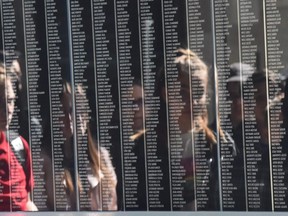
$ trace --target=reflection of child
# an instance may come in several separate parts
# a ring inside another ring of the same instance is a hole
[[[8,129],[13,116],[14,108],[15,93],[13,91],[12,82],[5,72],[4,68],[0,66],[0,190],[0,211],[35,211],[38,209],[30,199],[30,195],[33,185],[33,177],[31,163],[31,158],[28,143],[21,137],[17,137],[10,142],[7,141],[5,133]],[[13,132],[8,131],[8,135]]]

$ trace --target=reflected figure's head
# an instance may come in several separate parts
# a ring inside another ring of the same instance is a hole
[[[60,98],[62,106],[63,115],[61,119],[60,120],[63,124],[62,129],[64,137],[67,139],[71,138],[73,134],[73,118],[72,111],[73,113],[72,96],[72,92],[71,85],[67,82],[63,82],[62,88],[62,92],[60,96]]]
[[[262,142],[268,144],[268,106],[273,112],[273,120],[277,115],[280,126],[280,121],[282,117],[281,109],[276,110],[274,106],[279,105],[279,101],[282,99],[283,95],[281,91],[279,91],[281,84],[280,77],[277,77],[273,71],[264,69],[266,70],[256,71],[252,76],[253,85],[255,90],[254,94],[254,98],[256,103],[254,109],[255,116],[258,130],[260,134]],[[268,99],[268,96],[273,99],[271,100]],[[266,88],[269,83],[269,89]]]
[[[256,103],[255,109],[255,113],[257,124],[267,124],[267,119],[265,116],[268,114],[266,113],[268,102],[267,98],[266,77],[266,72],[264,71],[258,71],[260,72],[255,72],[252,77],[254,88],[256,90],[254,94],[254,96]]]
[[[7,74],[3,65],[1,66],[0,67],[0,131],[4,131],[8,130],[10,122],[11,122],[13,116],[15,103],[15,94],[13,90],[12,81],[10,77]]]
[[[231,102],[231,113],[230,117],[233,128],[237,127],[242,123],[243,119],[242,114],[243,100],[241,91],[242,87],[242,85],[245,85],[248,79],[252,74],[254,70],[250,65],[241,63],[234,63],[230,65],[230,76],[227,81],[227,87],[229,94],[229,98]]]
[[[72,137],[74,132],[74,128],[73,126],[74,122],[73,113],[73,104],[72,91],[71,84],[67,82],[64,81],[62,85],[62,92],[60,96],[60,98],[62,106],[63,116],[61,120],[63,124],[62,130],[65,138],[68,139]],[[82,86],[81,85],[77,85],[74,90],[75,99],[75,103],[76,103],[79,111],[75,113],[77,117],[76,123],[81,132],[82,135],[86,133],[87,129],[88,117],[88,113],[83,110],[87,109],[88,101],[86,97],[86,95]]]
[[[143,95],[144,91],[140,80],[138,81],[138,80],[133,82],[133,90],[132,94],[133,100],[134,110],[133,125],[133,129],[134,133],[135,133],[144,129],[144,125],[143,118],[144,118]]]
[[[7,72],[13,79],[13,84],[17,85],[18,90],[21,90],[22,88],[22,80],[23,76],[21,68],[21,59],[23,62],[23,59],[21,53],[17,51],[13,52],[8,52],[0,51],[0,61],[3,62],[5,61],[5,67],[7,71]]]
[[[181,111],[181,115],[179,119],[179,125],[182,132],[187,132],[193,128],[202,128],[203,124],[207,124],[207,101],[206,103],[207,97],[208,75],[208,68],[204,62],[193,52],[190,50],[179,49],[178,51],[179,57],[176,58],[175,61],[178,71],[178,80],[180,84],[180,94],[183,103],[183,107]],[[191,113],[193,121],[191,125]]]

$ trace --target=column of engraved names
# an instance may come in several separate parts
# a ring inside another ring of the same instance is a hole
[[[50,95],[51,117],[52,123],[51,125],[52,129],[51,131],[52,135],[53,169],[54,185],[51,185],[50,191],[54,187],[55,194],[54,194],[55,203],[54,210],[64,210],[66,207],[66,197],[63,188],[62,180],[64,171],[63,167],[63,163],[64,157],[62,150],[63,144],[65,143],[65,139],[63,135],[63,131],[61,130],[63,122],[60,120],[65,118],[64,111],[60,108],[62,107],[60,95],[62,94],[62,88],[63,90],[61,72],[63,69],[59,63],[63,58],[60,53],[60,49],[62,42],[59,31],[59,24],[57,18],[60,12],[57,7],[57,4],[55,0],[46,0],[46,15],[47,37],[48,59],[49,74],[50,86]]]
[[[218,80],[218,105],[221,128],[226,132],[231,134],[234,138],[230,116],[231,114],[231,101],[226,100],[230,97],[227,88],[227,80],[230,76],[230,70],[229,65],[231,52],[231,48],[228,43],[227,38],[229,38],[232,26],[231,21],[228,16],[227,12],[233,10],[234,13],[229,13],[237,15],[237,8],[233,8],[228,0],[220,0],[214,2],[215,28],[216,63],[218,72],[217,80]],[[236,140],[235,139],[234,143],[229,140],[223,142],[221,139],[221,158],[225,158],[221,162],[221,171],[222,197],[223,209],[226,210],[238,209],[245,210],[244,190],[239,190],[244,187],[245,181],[244,174],[244,170],[237,169],[237,172],[241,172],[243,174],[238,176],[238,173],[233,173],[233,169],[236,170],[234,166],[241,167],[240,164],[243,164],[243,157],[241,157],[235,162],[235,153],[242,156],[241,152],[233,152],[235,148],[235,142],[237,147],[240,149],[237,145],[243,145]],[[241,182],[241,188],[237,187],[240,186],[235,182]],[[239,176],[242,176],[242,180],[238,180]],[[234,42],[238,45],[238,40]],[[237,84],[233,87],[238,88]],[[239,193],[243,193],[240,197]]]
[[[253,84],[251,76],[251,71],[242,70],[242,76],[250,76],[250,77],[243,86],[243,101],[244,133],[244,137],[246,161],[247,194],[248,210],[262,209],[264,203],[262,201],[264,197],[260,195],[260,189],[265,187],[269,187],[269,185],[265,185],[260,179],[258,173],[258,169],[262,162],[264,157],[265,158],[269,157],[266,152],[265,155],[257,148],[260,143],[260,135],[257,129],[257,125],[255,116],[254,112],[256,104],[254,97],[256,91],[253,87]],[[255,37],[252,32],[252,31],[260,20],[256,16],[254,7],[252,7],[252,0],[239,0],[240,20],[240,28],[241,36],[240,34],[241,52],[241,62],[249,65],[255,69],[256,63],[256,54],[259,47],[255,41]],[[265,146],[260,146],[261,148]]]
[[[44,112],[47,117],[51,114],[46,108],[47,104],[49,104],[48,98],[49,92],[47,80],[48,80],[47,73],[46,54],[46,43],[40,43],[46,40],[45,34],[45,30],[40,32],[38,31],[40,28],[40,19],[45,24],[44,9],[44,1],[42,2],[33,0],[24,1],[24,22],[26,37],[25,43],[26,47],[26,64],[28,80],[28,94],[30,130],[30,146],[32,154],[32,165],[35,185],[33,191],[34,202],[39,206],[39,209],[46,209],[46,204],[47,198],[45,194],[45,183],[43,180],[42,176],[44,176],[43,169],[43,158],[41,158],[41,145],[43,141],[43,133],[41,129],[43,114]],[[37,39],[41,37],[41,41]],[[49,131],[45,132],[49,134]]]
[[[111,12],[108,8],[112,6],[113,2],[93,0],[93,11],[94,31],[95,55],[96,67],[95,65],[96,75],[97,96],[96,100],[98,103],[98,122],[97,126],[99,131],[99,145],[107,150],[111,153],[112,142],[113,138],[118,132],[119,128],[118,124],[111,122],[113,116],[115,112],[115,106],[114,99],[112,95],[112,89],[117,87],[114,82],[112,84],[110,77],[113,76],[111,69],[111,65],[113,64],[113,60],[110,49],[112,41],[108,40],[108,35],[114,33],[114,28],[108,28],[106,22],[107,16],[111,16]],[[110,199],[108,191],[111,186],[108,181],[104,182],[102,181],[101,189],[102,189],[101,199],[103,204],[102,209],[106,209],[110,206],[105,206],[105,204],[108,204]],[[112,174],[106,171],[105,176]],[[118,71],[114,70],[114,75]],[[109,14],[106,12],[109,11]]]
[[[285,129],[280,126],[284,123],[280,118],[283,104],[279,101],[279,103],[276,103],[269,108],[270,114],[270,130],[272,158],[273,187],[274,191],[274,206],[275,210],[280,210],[287,209],[287,196],[285,192],[287,189],[287,175],[285,175],[285,169],[284,167],[287,162],[287,153],[285,153],[281,144],[285,135]],[[269,92],[269,99],[272,101],[281,90],[279,84],[281,82],[280,77],[280,72],[284,67],[281,61],[283,52],[281,48],[281,42],[279,39],[278,34],[282,21],[280,12],[277,6],[277,2],[273,0],[266,0],[265,3],[266,30],[267,54],[267,62],[269,82],[268,84]]]
[[[163,25],[165,37],[166,74],[167,84],[168,104],[167,106],[169,129],[168,133],[170,150],[169,155],[170,159],[171,193],[171,209],[181,209],[186,203],[183,197],[183,186],[185,182],[184,178],[185,176],[185,172],[184,168],[181,164],[181,160],[183,156],[183,142],[181,138],[181,132],[179,126],[179,118],[181,115],[181,111],[184,107],[186,105],[182,102],[180,93],[181,85],[176,74],[178,74],[178,72],[174,62],[176,56],[175,54],[175,50],[180,47],[178,31],[177,27],[178,25],[177,15],[178,11],[178,7],[174,5],[175,1],[170,0],[164,1],[163,0],[164,14],[164,25]]]
[[[2,1],[2,10],[3,28],[2,26],[3,34],[3,40],[4,38],[3,48],[7,53],[11,53],[15,52],[17,48],[16,31],[16,20],[15,11],[13,3],[13,0],[6,0]],[[11,65],[14,56],[10,56],[8,55],[6,56],[5,57],[5,61],[6,65]],[[11,129],[11,124],[10,127]]]
[[[156,20],[153,19],[153,11],[151,10],[153,6],[154,0],[139,0],[140,12],[140,19],[141,41],[142,58],[143,84],[145,104],[145,127],[146,135],[145,139],[146,143],[146,156],[148,187],[148,206],[151,211],[154,208],[163,208],[164,206],[159,199],[159,195],[163,190],[167,190],[170,188],[165,188],[165,184],[163,184],[163,173],[160,169],[165,162],[161,158],[157,156],[157,145],[159,145],[157,141],[157,126],[159,123],[159,117],[158,113],[160,106],[160,100],[159,96],[154,96],[155,91],[156,69],[155,60],[156,56],[154,47],[156,30],[154,26]]]
[[[136,203],[137,187],[133,182],[139,178],[136,171],[135,164],[137,160],[133,151],[134,142],[129,138],[133,133],[132,124],[133,126],[133,111],[132,96],[131,92],[133,81],[132,73],[131,52],[132,46],[130,42],[133,36],[129,27],[129,22],[131,19],[130,15],[127,10],[130,5],[128,0],[124,0],[120,1],[115,0],[116,4],[116,22],[117,28],[116,32],[118,50],[118,70],[120,82],[119,89],[121,113],[120,113],[122,122],[119,123],[122,124],[122,132],[123,166],[123,170],[124,174],[123,176],[124,205],[124,209],[134,208]]]
[[[199,57],[203,58],[204,38],[205,40],[203,26],[206,20],[202,17],[202,12],[205,8],[201,7],[200,0],[188,0],[187,2],[188,12],[189,16],[187,17],[188,21],[188,31],[189,39],[189,49],[190,49],[199,55]]]
[[[81,124],[87,124],[90,119],[90,113],[91,113],[88,101],[86,97],[87,88],[87,79],[86,74],[89,62],[87,60],[89,53],[85,50],[88,36],[87,31],[84,27],[84,22],[90,22],[91,20],[84,20],[84,10],[87,5],[90,7],[91,4],[89,0],[85,1],[72,0],[70,1],[71,13],[71,28],[72,42],[73,64],[73,73],[75,97],[74,104],[75,109],[76,131],[75,129],[76,135],[77,157],[77,161],[78,165],[77,169],[83,189],[84,190],[79,191],[79,209],[91,209],[90,201],[86,192],[90,190],[90,186],[87,180],[87,168],[89,167],[88,152],[88,138]]]

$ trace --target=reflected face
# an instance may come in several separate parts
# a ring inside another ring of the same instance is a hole
[[[16,75],[18,82],[18,87],[21,91],[22,87],[22,73],[19,61],[18,60],[14,60],[11,65],[10,70],[11,73],[15,75]]]
[[[10,79],[7,79],[5,90],[6,88],[6,91],[1,91],[0,94],[0,129],[1,131],[5,131],[8,130],[10,122],[11,122],[13,115],[15,103],[15,94],[13,90],[12,84]]]
[[[256,100],[256,104],[255,111],[256,119],[263,119],[265,116],[267,105],[267,100],[266,87],[266,83],[264,82],[262,82],[255,85],[255,86],[257,90],[254,96],[255,100]]]
[[[64,114],[60,121],[64,122],[63,123],[63,125],[62,130],[65,138],[71,138],[73,134],[73,130],[72,105],[72,98],[71,94],[67,93],[63,93],[61,100],[62,104],[62,110]]]
[[[188,117],[191,116],[191,112],[190,97],[190,90],[189,79],[189,75],[185,73],[179,73],[179,77],[178,78],[180,82],[181,87],[180,91],[181,99],[182,97],[182,102],[185,103],[181,113],[186,116]]]
[[[266,81],[255,84],[256,91],[254,96],[256,103],[256,105],[254,109],[255,113],[256,121],[258,130],[260,134],[262,141],[268,143],[268,131],[267,112],[267,102],[266,85]]]
[[[241,122],[242,124],[242,107],[243,101],[241,97],[241,89],[240,82],[229,82],[227,86],[228,88],[229,95],[229,99],[232,101],[231,108],[231,119],[232,125],[233,127],[237,127]]]
[[[133,85],[133,91],[132,95],[133,99],[133,103],[135,107],[134,111],[133,126],[133,131],[136,132],[144,129],[143,120],[144,116],[143,101],[143,90],[142,86],[138,85],[134,84],[136,85]]]
[[[20,67],[20,63],[16,60],[14,60],[11,65],[11,68],[10,69],[12,73],[17,75],[17,77],[21,77],[22,75],[21,68]]]
[[[182,100],[183,106],[182,108],[181,106],[181,115],[179,119],[179,126],[182,133],[186,133],[190,131],[192,129],[193,125],[191,121],[192,113],[194,119],[193,121],[202,114],[203,110],[203,105],[205,97],[204,96],[204,88],[205,88],[203,83],[198,77],[194,76],[192,76],[189,80],[189,74],[184,72],[180,72],[178,78],[178,79],[180,83],[180,95]],[[190,80],[192,82],[190,87]]]

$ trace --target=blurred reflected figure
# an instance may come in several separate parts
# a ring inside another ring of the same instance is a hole
[[[91,202],[91,209],[85,209],[88,210],[117,210],[117,202],[116,189],[117,179],[107,150],[103,148],[98,149],[94,139],[93,139],[88,122],[88,113],[79,113],[77,117],[80,127],[80,132],[77,136],[86,136],[88,141],[87,145],[88,149],[88,158],[89,164],[86,171],[87,173],[87,179],[90,185],[90,191],[83,191],[88,194]],[[63,92],[61,96],[62,108],[64,115],[62,120],[63,124],[62,130],[65,138],[65,142],[63,146],[64,160],[64,170],[65,168],[63,183],[66,189],[67,199],[67,206],[68,210],[75,210],[77,201],[76,194],[76,188],[77,186],[80,193],[83,189],[81,179],[76,177],[76,171],[74,165],[74,147],[73,134],[76,132],[73,127],[73,116],[72,93],[71,85],[64,81],[63,88]],[[87,99],[82,87],[79,84],[75,89],[75,95],[83,104],[79,106],[85,106]],[[102,195],[106,199],[102,199]]]
[[[135,171],[138,177],[137,194],[137,207],[130,209],[133,210],[147,210],[146,195],[146,186],[145,163],[145,151],[144,146],[145,148],[144,137],[146,136],[146,132],[144,124],[144,120],[147,116],[147,112],[144,108],[144,90],[141,83],[141,79],[135,79],[133,83],[132,89],[133,111],[134,112],[133,119],[133,126],[132,124],[133,131],[133,135],[129,138],[134,142],[133,151],[137,159],[135,166]]]
[[[207,95],[208,77],[208,69],[206,65],[196,54],[189,50],[184,50],[180,49],[179,52],[180,56],[175,59],[175,61],[178,71],[178,80],[181,86],[179,94],[180,93],[184,106],[181,111],[181,115],[179,120],[179,124],[182,134],[189,132],[192,128],[197,131],[203,131],[208,134],[212,133],[208,127],[207,123],[208,119],[207,110],[207,103],[206,99]],[[192,123],[191,120],[191,113],[192,115]],[[207,136],[213,139],[214,137]]]
[[[268,96],[276,96],[276,92],[271,92],[272,87],[276,87],[276,84],[272,77],[273,73],[270,73],[269,77],[267,77],[268,70],[264,70],[262,71],[255,71],[252,76],[253,85],[254,89],[254,98],[256,103],[254,109],[257,130],[260,136],[258,141],[254,146],[257,151],[257,153],[261,155],[261,160],[257,164],[257,168],[258,172],[256,181],[260,183],[258,191],[259,195],[261,199],[260,208],[262,210],[271,210],[271,192],[270,188],[272,179],[270,179],[271,174],[269,154],[270,150],[270,144],[268,133],[269,128],[268,121],[268,115],[269,117],[268,109],[269,103]],[[269,93],[267,87],[267,86],[268,81],[271,88]]]
[[[29,146],[25,139],[17,135],[17,133],[9,130],[9,125],[12,119],[14,110],[15,93],[14,93],[11,79],[6,72],[3,63],[0,67],[0,204],[0,211],[37,211],[37,208],[30,198],[30,194],[34,184]],[[6,137],[12,138],[14,133],[16,133],[15,137],[12,140],[8,141]]]
[[[134,113],[133,118],[133,123],[132,127],[133,131],[133,135],[130,136],[130,139],[135,142],[134,151],[137,155],[138,161],[141,160],[139,159],[144,160],[144,154],[143,149],[141,152],[141,148],[142,150],[144,146],[144,138],[145,134],[144,121],[146,115],[146,109],[144,112],[144,97],[143,99],[144,90],[142,86],[141,81],[140,79],[135,79],[133,83],[132,90],[133,110]],[[138,169],[143,169],[142,164]]]
[[[229,98],[231,102],[231,113],[230,118],[232,125],[232,137],[235,142],[237,148],[237,152],[238,156],[243,157],[243,128],[242,130],[243,124],[243,115],[242,111],[243,105],[243,96],[241,92],[244,84],[245,86],[248,79],[252,74],[254,70],[253,69],[250,65],[242,63],[235,63],[230,66],[230,76],[228,80],[227,81],[227,86],[229,94]],[[243,164],[242,167],[243,169]]]
[[[5,62],[7,71],[15,80],[13,80],[17,86],[17,91],[21,91],[23,87],[23,74],[22,72],[20,63],[21,59],[21,53],[17,51],[15,52],[8,52],[0,51],[0,59],[3,63],[5,61],[3,60],[9,59],[9,64],[6,63],[8,62]]]
[[[230,75],[227,81],[227,88],[229,95],[228,101],[231,105],[230,109],[232,113],[227,117],[230,119],[232,128],[231,134],[230,134],[233,140],[235,149],[233,153],[234,158],[233,162],[232,177],[231,182],[233,182],[233,185],[237,187],[237,189],[234,194],[236,202],[235,201],[234,210],[240,210],[242,211],[246,209],[246,205],[245,200],[246,199],[245,192],[245,185],[244,150],[243,127],[244,120],[242,111],[244,103],[243,98],[242,89],[246,84],[249,77],[250,79],[254,69],[250,65],[242,63],[234,63],[230,65]]]
[[[182,144],[182,148],[179,148],[179,153],[181,156],[181,165],[185,171],[183,187],[183,197],[186,203],[180,210],[215,210],[219,209],[219,196],[217,160],[217,141],[216,136],[217,132],[212,131],[208,126],[207,96],[208,80],[208,67],[195,53],[190,50],[179,49],[174,62],[177,69],[177,80],[180,85],[171,86],[171,92],[165,86],[165,74],[162,70],[158,82],[158,92],[164,105],[161,105],[160,122],[165,122],[165,109],[169,108],[169,102],[166,95],[172,92],[174,97],[179,99],[178,110],[172,111],[179,113],[178,122]],[[205,200],[201,205],[197,204],[197,197],[200,193],[206,195]],[[161,130],[168,128],[164,125],[159,127],[160,135],[165,134]],[[205,175],[197,176],[198,172],[205,173]],[[199,160],[202,160],[202,165],[198,166]],[[197,152],[193,152],[193,148],[197,148]],[[164,142],[167,142],[164,136],[163,138]],[[195,188],[196,184],[197,192]]]
[[[8,52],[0,51],[0,61],[5,62],[6,69],[10,76],[12,80],[13,84],[13,88],[15,92],[16,96],[15,105],[15,109],[18,110],[14,115],[13,122],[15,121],[19,126],[19,132],[25,139],[29,139],[28,114],[27,90],[26,82],[25,69],[23,70],[24,65],[22,64],[25,60],[21,53],[17,51],[13,52]],[[39,125],[39,128],[41,128],[39,121],[36,116],[31,115],[32,120],[34,125]]]
[[[260,142],[263,144],[267,145],[269,144],[268,135],[268,115],[267,111],[268,103],[267,94],[268,94],[266,86],[266,80],[267,82],[266,76],[266,72],[264,71],[262,72],[255,72],[252,77],[254,87],[256,91],[255,90],[254,96],[256,103],[255,110],[254,108],[256,118],[257,128],[260,134]]]
[[[141,133],[144,129],[144,116],[143,97],[144,91],[140,80],[136,80],[133,84],[133,91],[132,93],[134,109],[133,126],[134,135],[135,134],[138,132],[140,132]]]
[[[184,190],[183,195],[188,204],[184,207],[184,210],[194,210],[195,208],[203,210],[217,210],[219,206],[217,163],[217,145],[216,132],[212,131],[208,126],[207,96],[208,80],[208,67],[193,51],[180,49],[178,52],[179,56],[175,60],[178,71],[178,79],[181,85],[180,92],[181,98],[184,103],[179,120],[179,126],[182,133],[183,150],[182,157],[182,164],[186,171]],[[195,149],[198,148],[204,148],[200,154],[203,154],[206,159],[206,166],[202,166],[202,169],[206,169],[206,176],[202,179],[199,175],[195,183],[194,171],[196,175],[200,171],[198,167],[199,157],[196,156],[197,152],[192,155],[193,144]],[[197,202],[197,194],[194,198],[195,189],[193,184],[196,183],[196,188],[200,181],[204,189],[203,193],[207,193],[207,203],[202,206],[195,206]],[[193,165],[193,160],[195,161],[195,165]]]
[[[65,140],[65,142],[63,146],[63,152],[66,159],[71,160],[71,164],[73,164],[74,157],[73,144],[73,134],[74,130],[73,125],[73,117],[72,119],[73,113],[72,94],[72,90],[70,84],[66,82],[64,82],[63,87],[63,91],[60,97],[61,102],[62,106],[61,110],[62,110],[64,115],[63,116],[59,121],[63,123],[61,129],[63,133]]]
[[[255,91],[254,96],[256,103],[255,110],[255,116],[257,124],[257,128],[260,134],[261,139],[261,143],[269,145],[268,134],[268,108],[269,106],[272,110],[274,106],[280,103],[284,96],[283,92],[280,90],[281,85],[280,80],[277,84],[275,75],[272,71],[266,70],[262,70],[264,71],[259,71],[255,72],[252,76],[253,83]],[[278,114],[279,126],[281,126],[282,114],[279,108]],[[269,91],[268,93],[267,86],[267,81],[269,84]],[[274,98],[272,100],[268,100],[268,97]],[[275,118],[275,110],[273,114]]]

